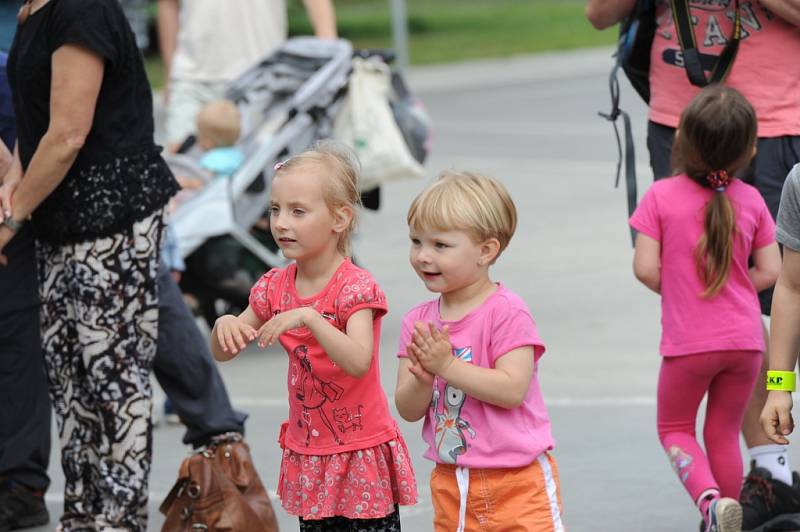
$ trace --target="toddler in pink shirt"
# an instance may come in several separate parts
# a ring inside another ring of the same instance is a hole
[[[408,216],[411,244],[410,263],[427,288],[441,297],[414,307],[404,316],[398,355],[400,360],[395,402],[401,417],[412,422],[424,418],[423,439],[429,444],[425,456],[437,463],[430,480],[436,531],[501,530],[562,531],[560,491],[556,464],[549,452],[555,445],[537,377],[539,360],[545,349],[525,302],[506,287],[490,279],[488,270],[508,244],[516,228],[516,210],[507,190],[497,181],[474,174],[449,172],[426,189],[412,203]]]

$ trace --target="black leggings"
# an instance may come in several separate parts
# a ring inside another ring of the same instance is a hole
[[[370,519],[350,519],[345,517],[337,516],[327,518],[319,520],[306,520],[302,518],[299,519],[301,532],[400,532],[401,528],[398,505],[395,505],[395,510],[390,514],[382,518]]]

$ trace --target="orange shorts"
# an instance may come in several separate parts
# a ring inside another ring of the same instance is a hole
[[[460,468],[453,465],[437,464],[431,475],[430,485],[434,512],[434,527],[437,532],[457,532],[460,528],[460,513],[462,509],[462,493],[464,497],[463,531],[472,532],[563,532],[565,528],[561,520],[562,505],[556,461],[546,452],[528,466],[517,468],[494,469]]]

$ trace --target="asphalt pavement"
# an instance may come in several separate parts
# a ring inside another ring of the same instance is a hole
[[[673,473],[658,441],[655,424],[655,392],[658,367],[659,299],[634,280],[631,270],[631,249],[624,190],[614,188],[616,148],[611,125],[596,114],[609,108],[607,77],[612,61],[610,48],[415,68],[407,77],[433,119],[434,133],[431,156],[425,165],[430,179],[443,169],[469,169],[499,178],[509,187],[519,211],[519,229],[491,275],[521,295],[530,307],[548,349],[540,364],[540,379],[553,424],[564,504],[564,519],[569,531],[632,531],[667,532],[697,530],[699,515]],[[359,261],[375,275],[388,297],[391,312],[384,320],[381,342],[382,379],[391,404],[397,368],[396,351],[402,314],[413,305],[431,298],[408,265],[408,238],[405,217],[409,202],[428,180],[392,182],[384,187],[384,204],[378,213],[366,212],[354,247]],[[220,367],[236,408],[250,413],[246,434],[264,484],[275,489],[280,453],[276,442],[280,424],[286,415],[286,356],[281,350],[250,350]],[[175,479],[178,465],[189,449],[181,444],[182,428],[162,424],[156,431],[150,507],[150,530],[158,530],[163,520],[157,509]],[[413,456],[421,497],[418,505],[400,510],[404,529],[422,532],[432,529],[432,511],[427,483],[432,465],[424,459],[420,424],[399,423]],[[633,114],[641,189],[651,182],[645,141],[646,109],[635,93],[623,82],[622,103]],[[54,447],[51,468],[53,484],[46,498],[54,520],[63,502],[63,481]],[[285,514],[274,500],[282,531],[298,530],[297,520]],[[800,444],[789,447],[793,464],[800,466]]]

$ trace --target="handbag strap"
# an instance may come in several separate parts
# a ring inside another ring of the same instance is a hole
[[[673,18],[682,52],[685,68],[689,81],[694,85],[700,87],[723,81],[728,74],[733,64],[740,43],[742,30],[741,24],[740,1],[734,0],[735,8],[734,26],[732,34],[711,70],[710,75],[706,76],[697,46],[689,4],[689,0],[671,0]]]

